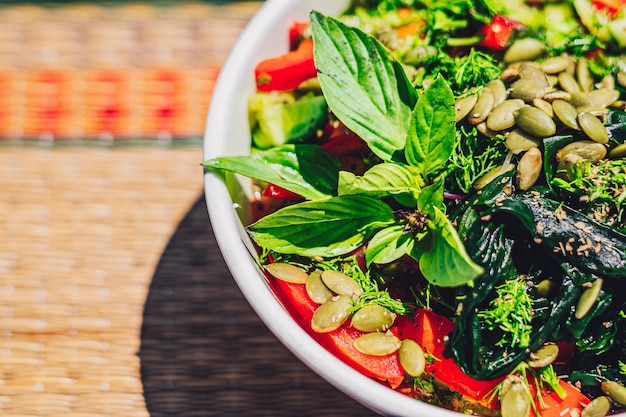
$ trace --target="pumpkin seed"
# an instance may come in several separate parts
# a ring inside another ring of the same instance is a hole
[[[499,77],[500,80],[506,83],[509,83],[518,78],[519,74],[519,65],[512,64],[508,66],[501,72],[501,73]]]
[[[556,75],[551,74],[547,74],[547,77],[549,82],[549,86],[553,89],[558,85],[558,76]]]
[[[508,48],[504,55],[503,60],[508,63],[522,61],[532,61],[541,56],[545,49],[545,44],[537,39],[529,37],[517,40]]]
[[[563,100],[556,100],[552,102],[552,106],[554,113],[561,122],[566,126],[576,130],[581,130],[577,120],[578,113],[577,109],[568,102]]]
[[[501,402],[501,417],[527,417],[530,412],[532,398],[528,386],[519,377],[510,383],[510,387],[502,394],[500,402]]]
[[[541,297],[547,298],[552,296],[557,288],[556,283],[550,279],[544,279],[538,283],[535,287],[537,294]]]
[[[591,91],[593,87],[593,79],[590,72],[588,60],[584,57],[579,57],[576,67],[576,77],[579,85],[581,89],[581,91],[586,92]]]
[[[314,313],[311,322],[311,328],[318,333],[323,333],[330,332],[339,328],[346,322],[349,316],[348,310],[353,306],[352,299],[346,295],[338,295],[322,304]]]
[[[321,273],[321,278],[323,282],[330,290],[336,294],[345,295],[356,298],[362,294],[363,290],[359,283],[349,276],[338,271],[332,270],[326,270]]]
[[[549,102],[553,102],[555,100],[562,100],[569,101],[571,98],[571,94],[567,92],[560,90],[552,90],[554,91],[549,91],[542,95],[542,99]]]
[[[581,91],[580,87],[578,83],[573,75],[567,72],[561,72],[558,76],[558,82],[562,90],[570,93],[577,92]]]
[[[379,332],[388,330],[392,325],[397,315],[386,308],[376,304],[371,305],[368,305],[358,310],[351,318],[351,325],[358,330],[365,332]]]
[[[591,106],[592,104],[591,100],[587,94],[583,92],[571,92],[570,95],[569,100],[570,104],[577,108],[584,106]]]
[[[532,102],[533,99],[540,97],[547,92],[548,87],[543,86],[536,83],[535,81],[526,79],[519,79],[511,84],[509,90],[510,97],[517,99],[521,99],[527,102]]]
[[[522,190],[527,190],[535,184],[541,174],[542,168],[542,155],[540,150],[536,147],[535,147],[528,150],[520,159],[518,163],[516,177],[518,187]]]
[[[367,333],[355,339],[353,343],[356,350],[364,354],[375,356],[386,356],[399,350],[401,346],[401,341],[397,337],[390,333],[383,333],[375,332],[373,333]]]
[[[522,99],[508,99],[494,107],[486,120],[487,128],[493,131],[499,131],[507,129],[515,125],[514,111],[521,109],[525,104]]]
[[[626,387],[619,382],[607,380],[602,382],[601,387],[602,391],[610,397],[614,401],[618,404],[623,405],[621,406],[626,406]]]
[[[546,113],[534,107],[528,106],[520,109],[515,112],[515,121],[519,127],[531,135],[539,137],[548,137],[554,135],[556,132],[556,125],[553,119],[549,117]]]
[[[528,150],[532,148],[537,147],[541,144],[541,140],[527,133],[521,129],[517,128],[506,135],[506,139],[505,144],[507,148],[515,154]]]
[[[548,58],[541,63],[541,68],[544,73],[549,74],[557,74],[562,72],[566,70],[570,63],[570,61],[568,58],[561,56],[557,57],[552,57]]]
[[[598,162],[606,156],[607,150],[605,146],[596,142],[584,140],[585,141],[576,141],[569,144],[560,149],[556,154],[556,161],[559,162],[569,153],[574,153],[580,156],[585,160],[594,163]]]
[[[559,178],[561,178],[568,182],[573,180],[575,176],[575,170],[578,165],[582,163],[589,163],[579,155],[573,152],[570,152],[562,157],[558,164],[556,175]]]
[[[425,355],[421,347],[414,340],[406,339],[402,341],[398,352],[400,364],[407,374],[413,377],[419,377],[424,372],[426,360],[425,359]]]
[[[318,304],[322,304],[331,299],[334,295],[330,289],[326,286],[322,280],[321,275],[321,270],[314,270],[309,276],[305,286],[307,293],[311,300]]]
[[[474,183],[473,186],[476,190],[480,190],[497,177],[515,168],[515,164],[508,163],[507,164],[494,167],[493,169],[479,177]]]
[[[611,405],[609,399],[605,396],[599,396],[594,399],[586,405],[581,414],[581,417],[603,417],[607,415],[610,410]]]
[[[606,75],[600,82],[597,86],[598,89],[605,89],[614,90],[616,85],[616,83],[615,78],[611,75]]]
[[[488,82],[484,87],[487,88],[493,93],[494,97],[494,106],[496,106],[503,102],[507,98],[508,94],[506,87],[503,81],[498,79]]]
[[[543,87],[549,87],[550,85],[549,81],[545,73],[541,70],[539,66],[534,63],[525,62],[520,65],[519,74],[520,78],[529,80],[533,81],[539,85]]]
[[[621,71],[617,73],[616,78],[617,83],[621,86],[625,88],[626,88],[626,71]]]
[[[625,158],[626,156],[626,143],[618,145],[609,152],[609,157],[616,159]]]
[[[582,112],[587,112],[603,120],[607,117],[609,110],[606,108],[595,106],[580,106],[576,108],[579,113]]]
[[[601,108],[608,107],[618,100],[620,95],[619,91],[612,89],[597,89],[587,93],[587,97],[589,97],[592,106],[603,107]]]
[[[495,98],[493,94],[490,89],[484,88],[483,89],[475,105],[470,112],[468,116],[468,121],[472,124],[477,124],[485,120],[488,116],[492,110],[494,106]]]
[[[473,94],[457,99],[455,103],[455,119],[457,123],[465,118],[470,112],[474,107],[478,99],[478,95]]]
[[[301,284],[305,284],[309,276],[307,272],[296,266],[292,264],[282,263],[270,263],[272,264],[264,265],[264,269],[268,272],[274,277],[283,281],[291,283]]]
[[[482,121],[484,122],[479,123],[475,126],[478,131],[479,132],[485,136],[489,138],[495,138],[499,133],[499,132],[488,129],[486,121]]]
[[[551,364],[557,357],[559,353],[559,349],[557,344],[551,343],[546,343],[534,352],[530,354],[529,360],[527,360],[528,365],[534,368],[542,368]]]
[[[597,300],[601,290],[603,282],[603,278],[596,278],[590,287],[584,290],[579,299],[576,306],[575,313],[575,319],[581,319],[587,315],[591,311]]]
[[[605,127],[599,119],[595,116],[588,112],[581,112],[578,116],[578,122],[583,132],[591,139],[599,143],[604,144],[608,143],[609,139],[608,133]]]
[[[554,111],[552,107],[551,103],[540,98],[537,98],[532,101],[532,105],[537,108],[543,111],[549,116],[554,119]]]

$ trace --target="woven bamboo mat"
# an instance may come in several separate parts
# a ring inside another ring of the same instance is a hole
[[[0,415],[17,417],[46,416],[94,417],[107,416],[145,417],[149,415],[144,401],[138,352],[143,308],[151,280],[162,253],[180,221],[201,192],[202,171],[199,166],[202,151],[198,148],[54,148],[10,147],[0,149],[0,381]]]
[[[236,287],[222,259],[212,233],[202,195],[201,149],[197,148],[163,148],[7,147],[0,150],[0,415],[13,417],[198,416],[365,416],[373,414],[332,387],[289,353],[259,320]]]
[[[42,125],[38,115],[56,118],[75,115],[70,107],[55,107],[62,87],[48,85],[37,103],[54,106],[28,116],[34,108],[4,87],[16,87],[2,78],[0,96],[0,221],[0,416],[10,417],[311,416],[367,416],[373,414],[329,385],[290,354],[259,320],[236,287],[222,259],[212,233],[202,195],[201,151],[196,142],[177,142],[193,146],[161,146],[169,141],[146,141],[150,146],[137,146],[98,135],[68,145],[47,129],[32,142],[12,139],[5,129],[30,119],[37,126],[67,126],[62,124]],[[209,53],[207,95],[230,45],[259,2],[212,3],[194,10],[208,11],[205,30],[220,41],[205,45]],[[7,37],[14,36],[26,13],[36,13],[50,27],[58,27],[58,15],[42,13],[40,6],[24,6],[14,20],[0,13],[0,56],[26,57],[24,44],[5,42]],[[21,76],[39,68],[25,68],[5,60],[0,63],[4,75]],[[82,72],[63,59],[56,74],[76,76]],[[101,6],[72,8],[79,14],[62,15],[83,19],[86,13],[104,12]],[[145,6],[127,9],[139,14],[152,11]],[[143,74],[150,69],[135,66],[130,72]],[[68,78],[50,78],[53,84]]]

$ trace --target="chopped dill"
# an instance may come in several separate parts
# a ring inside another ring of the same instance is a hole
[[[448,165],[447,181],[450,181],[450,189],[456,189],[464,193],[470,192],[474,183],[478,178],[500,165],[506,156],[507,150],[503,140],[499,140],[498,138],[490,139],[483,137],[475,128],[471,128],[461,125],[456,132],[457,137],[456,144]]]
[[[479,311],[477,315],[479,319],[483,321],[490,330],[500,329],[503,333],[500,340],[495,344],[499,346],[509,345],[524,348],[529,346],[532,333],[532,329],[531,323],[533,316],[533,301],[527,290],[527,281],[525,276],[521,276],[515,279],[507,281],[496,287],[496,296],[489,304],[490,309]]]
[[[588,207],[587,211],[595,220],[622,228],[626,226],[626,160],[621,159],[603,160],[596,164],[577,164],[571,173],[573,178],[570,182],[558,177],[553,180],[553,184],[569,192],[582,197],[586,202]]]

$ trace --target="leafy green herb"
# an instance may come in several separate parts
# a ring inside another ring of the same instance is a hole
[[[391,208],[380,200],[361,195],[334,197],[325,200],[311,201],[285,207],[259,220],[248,227],[249,233],[259,246],[283,253],[326,257],[343,255],[356,249],[379,228],[388,226],[397,222]]]
[[[473,261],[467,253],[464,245],[456,230],[444,213],[435,207],[435,217],[427,221],[429,232],[428,246],[424,252],[420,247],[409,254],[419,262],[421,271],[430,282],[438,286],[452,287],[469,283],[484,273],[484,269]]]
[[[385,264],[390,263],[400,258],[412,250],[415,241],[413,235],[406,233],[406,225],[394,225],[381,230],[374,235],[372,239],[368,242],[367,249],[365,253],[367,265],[376,264]]]
[[[423,173],[435,173],[442,169],[449,158],[455,143],[455,124],[454,97],[447,82],[439,75],[419,99],[412,113],[411,123],[404,151],[407,162],[416,167]]]
[[[577,164],[571,172],[573,179],[568,181],[558,177],[553,179],[552,184],[577,195],[584,196],[589,207],[588,211],[597,220],[610,225],[614,224],[620,227],[626,227],[626,160],[622,159],[605,160],[595,164]]]
[[[359,29],[350,27],[337,20],[314,11],[311,15],[311,25],[314,42],[314,56],[322,91],[331,111],[350,129],[360,136],[370,147],[375,154],[385,161],[393,159],[394,153],[403,149],[412,111],[417,99],[417,95],[400,64],[391,57],[387,49],[379,42]]]
[[[521,348],[525,348],[529,346],[531,336],[533,328],[531,324],[533,317],[533,301],[528,292],[528,287],[526,277],[519,277],[516,279],[507,281],[495,288],[496,296],[489,304],[490,309],[479,311],[476,316],[485,322],[488,329],[492,331],[499,328],[503,333],[500,339],[496,343],[497,346],[509,345],[513,346],[517,345]]]
[[[391,196],[397,197],[401,204],[412,205],[419,194],[421,188],[424,184],[419,170],[413,167],[403,164],[390,162],[375,165],[361,176],[357,176],[352,173],[345,171],[340,171],[339,176],[338,195],[366,194],[372,197],[376,197],[381,198]]]
[[[316,145],[295,145],[289,144],[244,156],[226,156],[204,161],[202,165],[206,168],[232,172],[262,181],[273,183],[311,200],[324,199],[336,193],[338,179],[339,163],[337,159]]]
[[[498,77],[501,71],[497,62],[491,56],[472,48],[467,55],[459,56],[450,56],[443,48],[439,48],[436,53],[430,56],[422,76],[416,81],[418,85],[423,85],[440,74],[447,80],[456,98],[460,96],[468,91],[468,86],[481,86]]]
[[[456,130],[457,140],[448,165],[446,178],[451,190],[458,190],[464,193],[469,193],[472,189],[473,185],[478,178],[495,168],[503,161],[507,152],[504,141],[497,138],[493,139],[487,139],[479,135],[476,129],[468,129],[462,125]]]

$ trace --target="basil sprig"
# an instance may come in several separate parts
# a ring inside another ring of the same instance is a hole
[[[418,98],[400,63],[391,58],[387,49],[373,37],[358,29],[352,28],[335,19],[329,18],[315,11],[311,15],[311,28],[314,41],[314,58],[322,91],[331,111],[350,129],[366,141],[373,152],[383,160],[389,160],[398,151],[403,149],[413,107]]]
[[[400,65],[376,39],[360,30],[314,11],[311,15],[311,27],[314,44],[314,56],[323,94],[331,110],[343,124],[358,134],[382,162],[369,168],[363,175],[329,169],[328,161],[324,159],[317,172],[324,181],[313,184],[316,178],[303,170],[311,168],[311,158],[293,158],[300,148],[308,145],[297,144],[275,150],[258,152],[250,157],[250,165],[246,164],[244,157],[222,157],[219,162],[207,161],[205,167],[232,171],[258,179],[276,183],[282,187],[300,194],[308,200],[279,210],[248,226],[251,237],[263,249],[288,254],[329,257],[346,255],[364,244],[366,265],[386,264],[407,255],[418,261],[423,275],[430,282],[436,285],[451,287],[467,284],[483,274],[483,269],[468,256],[461,238],[445,213],[442,173],[455,145],[455,118],[453,93],[443,77],[438,76],[419,97]],[[264,172],[265,157],[269,170]],[[331,189],[330,184],[336,184],[336,191]],[[285,165],[281,168],[281,154]]]

